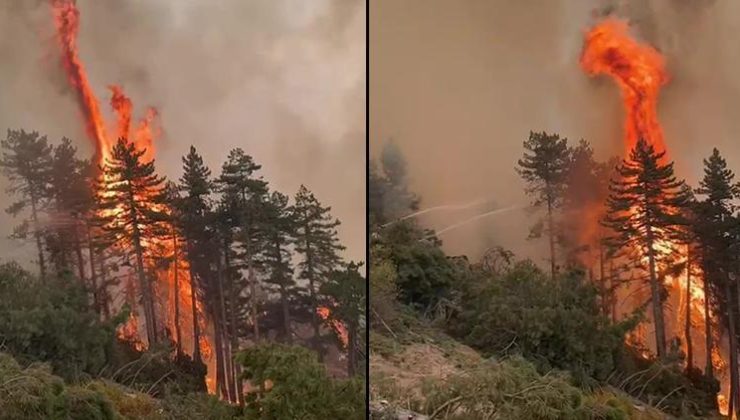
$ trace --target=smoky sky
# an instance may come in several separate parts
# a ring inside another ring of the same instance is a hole
[[[623,1],[565,0],[534,1],[482,0],[381,0],[370,2],[370,156],[377,156],[381,147],[392,137],[407,159],[412,188],[422,196],[422,209],[445,204],[461,204],[481,199],[493,201],[488,207],[520,205],[529,202],[515,168],[530,130],[556,132],[574,144],[582,138],[591,142],[599,159],[622,153],[623,117],[620,94],[613,80],[604,77],[589,78],[578,65],[584,31],[608,13],[628,20],[635,35],[659,49],[665,55],[671,80],[660,93],[658,114],[665,131],[668,153],[676,162],[677,174],[695,186],[701,174],[702,161],[716,145],[736,171],[740,170],[740,81],[735,74],[740,65],[740,3],[733,0],[635,0]],[[523,209],[497,214],[444,233],[441,237],[448,252],[478,257],[484,248],[498,244],[544,263],[542,243],[525,239],[535,215]],[[487,210],[475,209],[433,212],[419,218],[426,226],[440,229]]]
[[[181,159],[192,143],[200,152],[215,175],[230,149],[240,147],[253,156],[271,187],[292,196],[303,182],[342,222],[339,232],[348,259],[363,260],[365,252],[365,2],[358,0],[187,1],[183,0],[77,0],[81,21],[79,39],[80,54],[92,85],[110,119],[107,85],[120,84],[134,103],[134,116],[142,116],[147,106],[158,107],[164,136],[156,142],[156,167],[171,180],[180,176]],[[49,1],[11,0],[0,3],[0,129],[4,138],[6,128],[37,130],[54,142],[67,135],[83,154],[93,154],[77,105],[60,65]],[[6,239],[15,221],[4,213],[0,217],[0,259],[32,259],[33,249]],[[11,198],[0,192],[0,200],[7,204]]]

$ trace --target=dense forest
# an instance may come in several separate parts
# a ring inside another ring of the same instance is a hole
[[[738,357],[740,212],[737,207],[740,189],[733,171],[717,149],[707,151],[702,179],[693,187],[677,177],[668,155],[644,140],[637,140],[625,158],[598,161],[588,141],[573,144],[556,134],[534,132],[524,141],[522,158],[513,163],[531,199],[530,240],[544,242],[546,251],[537,261],[519,258],[501,245],[486,249],[479,261],[445,254],[439,237],[414,219],[424,199],[410,190],[405,161],[396,143],[388,142],[370,169],[370,345],[371,405],[374,417],[384,418],[412,412],[420,418],[475,419],[609,419],[718,418],[739,413]],[[422,373],[408,360],[427,359],[427,369]]]
[[[11,129],[0,143],[0,166],[10,200],[6,210],[18,220],[11,237],[35,250],[33,261],[0,261],[0,418],[148,419],[155,418],[308,418],[364,418],[365,281],[360,263],[343,261],[337,231],[340,223],[305,185],[291,197],[275,190],[259,174],[261,166],[242,149],[231,150],[216,176],[193,146],[182,159],[182,173],[176,181],[160,176],[149,153],[121,137],[99,167],[80,157],[69,138],[53,143],[37,132]]]

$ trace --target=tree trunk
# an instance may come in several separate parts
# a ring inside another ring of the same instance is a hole
[[[280,287],[280,296],[282,309],[284,337],[287,343],[291,343],[292,341],[290,313],[287,288],[285,282],[287,280],[282,277],[282,273],[280,273],[281,278],[278,279]],[[279,267],[282,263],[282,256],[280,239],[276,233],[275,238],[275,254],[276,262]]]
[[[110,300],[107,291],[107,277],[105,253],[101,248],[97,259],[99,263],[100,271],[100,285],[98,290],[99,298],[101,301],[103,309],[104,319],[108,320],[111,316]]]
[[[234,359],[234,352],[238,351],[239,345],[237,326],[237,321],[238,299],[239,293],[235,286],[235,282],[232,280],[229,284],[229,315],[230,319],[229,326],[229,333],[231,340],[231,348],[232,356],[231,360],[232,366],[232,370],[231,374],[234,382],[236,402],[242,405],[243,401],[243,388],[241,378],[241,370],[239,365]]]
[[[705,332],[706,361],[705,374],[710,380],[714,378],[714,373],[712,361],[713,341],[710,313],[710,306],[709,304],[711,291],[709,287],[709,283],[707,278],[707,274],[705,272],[703,281],[704,293],[704,310]]]
[[[548,193],[547,204],[548,233],[549,237],[550,258],[551,266],[551,278],[554,282],[556,274],[555,238],[555,234],[553,228],[552,205],[552,201]]]
[[[610,280],[609,284],[610,286],[609,301],[610,299],[611,314],[612,322],[616,324],[617,318],[616,304],[617,300],[616,298],[617,286],[617,281],[618,281],[614,264],[613,258],[610,258],[609,265],[610,265],[609,269],[610,275],[609,273]]]
[[[173,226],[172,233],[173,247],[174,291],[174,319],[175,329],[176,353],[179,359],[183,355],[182,347],[182,338],[180,322],[180,298],[179,271],[179,261],[178,248],[177,235]]]
[[[652,230],[648,225],[647,234],[647,244],[650,276],[651,298],[655,328],[656,347],[658,358],[663,359],[666,355],[666,350],[665,327],[663,315],[661,294],[660,291],[660,285],[657,277],[655,255],[653,240],[653,234]]]
[[[202,360],[200,348],[200,327],[198,319],[197,298],[197,291],[195,278],[196,278],[191,260],[189,268],[191,293],[191,306],[193,325],[193,360],[199,365],[203,363]]]
[[[35,196],[31,196],[31,200],[32,218],[34,226],[34,235],[36,243],[38,255],[38,260],[41,280],[45,283],[46,277],[46,267],[40,231],[40,227],[38,219],[37,204],[37,200]]]
[[[347,362],[348,362],[347,367],[348,376],[352,378],[355,374],[356,364],[356,351],[357,327],[356,323],[353,321],[348,324],[348,336],[347,353],[348,351]]]
[[[82,247],[80,238],[79,228],[75,222],[74,231],[74,240],[75,252],[77,260],[78,274],[81,282],[85,284],[86,280],[84,266],[84,260],[82,251]]]
[[[734,309],[732,288],[727,278],[725,287],[727,298],[728,320],[728,327],[730,350],[730,376],[729,417],[732,418],[734,414],[738,413],[737,407],[740,402],[738,399],[738,374],[737,351],[737,339],[735,323],[735,311]]]
[[[255,342],[260,342],[260,332],[258,314],[258,309],[259,301],[257,295],[256,280],[253,269],[250,264],[248,271],[249,282],[250,286],[250,292],[252,299],[251,310],[251,314],[253,323]]]
[[[604,252],[603,245],[600,239],[599,244],[599,268],[601,284],[602,306],[602,311],[604,316],[607,317],[609,316],[609,304],[608,287],[607,280],[605,274],[605,269]]]
[[[134,226],[134,244],[136,260],[136,269],[140,287],[142,291],[143,306],[145,314],[145,323],[149,347],[157,342],[156,331],[154,324],[154,310],[152,302],[151,285],[144,268],[143,257],[143,252],[138,233],[138,227]]]
[[[95,263],[96,262],[94,246],[89,224],[86,228],[86,233],[88,244],[88,251],[90,267],[91,281],[93,285],[93,297],[99,316],[102,312],[102,308],[101,301],[99,294],[99,290],[97,284],[97,277]]]
[[[306,256],[306,270],[309,283],[309,293],[312,315],[311,319],[314,332],[314,347],[317,352],[319,357],[319,361],[323,361],[323,354],[320,341],[320,324],[318,312],[318,305],[315,287],[315,275],[312,260],[312,253],[311,244],[309,240],[310,232],[309,225],[304,225],[306,238],[305,242]]]
[[[221,326],[217,315],[214,318],[214,333],[216,352],[216,395],[225,400],[229,400],[228,390],[225,384],[223,353],[223,344]]]
[[[691,333],[691,261],[691,249],[690,245],[687,245],[687,270],[686,293],[686,313],[685,332],[685,336],[687,351],[686,358],[687,356],[687,371],[691,371],[693,364],[693,353]]]
[[[218,298],[217,307],[219,311],[219,323],[222,325],[220,329],[223,337],[222,343],[224,378],[226,386],[227,384],[226,392],[228,396],[228,400],[232,402],[235,401],[235,389],[231,357],[230,342],[228,338],[226,316],[223,282],[224,275],[217,276]],[[231,274],[229,257],[228,259],[229,250],[225,249],[225,271],[229,281],[233,281]]]

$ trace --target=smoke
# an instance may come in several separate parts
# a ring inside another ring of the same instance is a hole
[[[134,117],[139,118],[149,105],[159,108],[164,136],[156,143],[157,168],[171,179],[181,175],[181,157],[193,143],[216,175],[230,148],[241,147],[263,166],[261,173],[273,188],[293,196],[302,182],[341,220],[340,238],[347,247],[346,258],[358,260],[365,259],[365,4],[360,0],[321,0],[306,2],[300,0],[192,2],[176,0],[133,0],[121,1],[77,0],[81,16],[79,45],[91,82],[110,120],[107,85],[119,83],[134,102]],[[83,153],[92,155],[93,149],[84,132],[84,125],[58,59],[49,4],[45,1],[10,0],[0,3],[0,128],[17,128],[40,131],[53,141],[70,136]],[[0,217],[0,258],[33,258],[33,249],[5,239],[16,222],[4,213]],[[0,192],[0,202],[11,200]]]
[[[544,2],[411,0],[402,2],[383,0],[370,3],[370,110],[371,156],[376,156],[388,138],[393,138],[407,159],[411,189],[420,194],[423,209],[451,203],[465,203],[481,196],[494,197],[501,208],[527,201],[523,184],[514,169],[530,130],[557,132],[574,145],[582,138],[592,143],[597,160],[623,153],[623,111],[617,86],[607,77],[591,79],[578,66],[584,32],[601,17],[610,13],[629,20],[637,36],[652,43],[665,55],[671,80],[659,97],[659,117],[664,128],[667,147],[680,176],[695,186],[701,174],[702,159],[711,153],[711,146],[717,146],[736,170],[740,170],[740,145],[736,140],[740,122],[732,113],[740,104],[740,80],[732,74],[740,65],[740,52],[735,47],[740,21],[740,4],[731,0],[556,0]],[[481,219],[444,234],[446,251],[476,258],[489,246],[500,245],[544,263],[544,241],[527,241],[527,233],[537,214],[521,210]],[[425,225],[439,229],[460,221],[456,215],[436,212],[418,216]]]

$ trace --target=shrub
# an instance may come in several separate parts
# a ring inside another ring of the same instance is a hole
[[[270,419],[298,418],[307,420],[332,418],[351,419],[363,419],[365,414],[364,380],[360,378],[336,381],[328,377],[324,368],[318,361],[317,355],[306,348],[273,343],[252,347],[238,354],[236,359],[243,367],[243,377],[253,386],[253,391],[245,396],[247,402],[246,413],[249,418]]]

